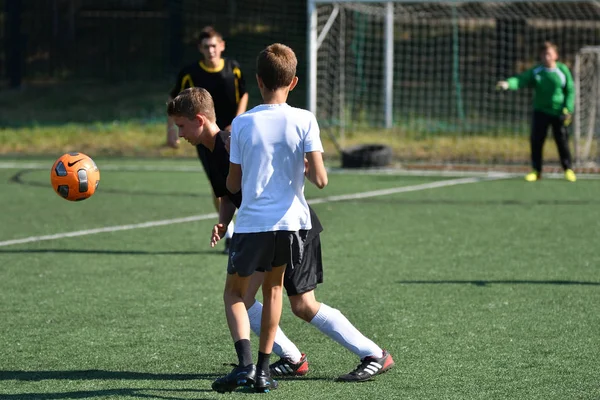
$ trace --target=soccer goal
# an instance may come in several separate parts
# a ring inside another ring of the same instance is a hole
[[[597,127],[598,92],[590,84],[598,81],[598,59],[596,50],[600,44],[600,1],[557,1],[440,1],[308,0],[308,107],[316,114],[322,128],[343,144],[358,140],[377,139],[382,142],[397,141],[396,154],[406,160],[498,163],[527,162],[529,155],[528,140],[533,92],[529,89],[499,93],[494,89],[497,81],[522,72],[539,62],[539,46],[548,39],[559,46],[560,60],[570,68],[579,84],[576,145],[578,157],[582,160],[595,156],[594,131]],[[545,153],[552,162],[554,146],[549,145]],[[575,66],[576,55],[580,63]]]
[[[577,53],[575,63],[575,74],[576,106],[574,118],[574,131],[576,160],[579,165],[587,165],[597,163],[598,152],[597,147],[600,136],[600,46],[593,47],[584,47]]]

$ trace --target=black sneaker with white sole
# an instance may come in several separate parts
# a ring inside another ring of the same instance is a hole
[[[219,378],[213,382],[212,387],[213,390],[220,393],[230,392],[241,386],[250,386],[255,383],[256,375],[256,368],[254,364],[251,364],[245,367],[236,366],[230,373],[223,377]]]
[[[340,376],[336,381],[345,382],[358,382],[370,380],[375,376],[386,372],[394,366],[394,362],[391,355],[385,350],[383,350],[382,358],[378,358],[371,356],[362,359],[360,364],[356,367],[356,369],[345,375]]]

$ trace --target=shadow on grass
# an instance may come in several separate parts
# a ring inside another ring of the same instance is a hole
[[[210,194],[184,192],[167,192],[128,190],[106,188],[102,188],[102,193],[147,196],[155,196],[182,197],[194,198],[211,197]],[[46,182],[26,181],[22,177],[28,173],[35,172],[35,170],[23,170],[18,172],[9,179],[9,182],[34,187],[39,187],[47,189],[50,185]]]
[[[0,370],[0,381],[5,380],[33,381],[52,380],[150,380],[161,380],[176,381],[199,380],[213,380],[219,377],[221,374],[188,374],[166,373],[153,373],[125,371],[92,370],[50,371],[4,371]]]
[[[222,251],[213,249],[209,250],[177,251],[178,250],[170,251],[123,250],[90,249],[49,249],[0,249],[0,254],[8,253],[17,254],[21,253],[24,254],[40,253],[75,254],[94,254],[117,255],[218,255],[222,253]]]
[[[485,286],[497,284],[520,285],[518,284],[527,285],[570,285],[593,286],[600,286],[600,282],[578,281],[556,280],[538,280],[540,281],[532,280],[429,280],[408,280],[404,281],[398,281],[399,284],[466,284],[478,286]]]
[[[6,380],[29,381],[58,380],[154,380],[177,381],[205,380],[212,381],[224,374],[189,374],[167,373],[155,373],[123,371],[90,370],[52,371],[18,371],[0,370],[0,381]],[[330,378],[317,376],[313,377],[309,376],[303,376],[301,377],[285,377],[282,381],[315,381],[319,380],[326,381],[332,380]]]
[[[182,397],[144,393],[142,392],[161,392],[186,393],[201,393],[212,392],[212,390],[206,389],[167,389],[145,388],[125,388],[121,389],[111,389],[97,390],[45,393],[32,393],[4,394],[0,393],[0,400],[17,400],[26,399],[47,400],[70,399],[80,399],[100,397],[105,398],[114,397],[118,398],[129,397],[153,399],[178,400],[184,400],[191,397]],[[203,399],[195,398],[199,400]]]
[[[123,371],[87,370],[79,371],[0,371],[0,380],[11,380],[35,382],[45,380],[150,380],[181,381],[204,380],[212,381],[223,374],[185,374],[151,373]],[[148,388],[123,388],[121,389],[112,389],[77,391],[54,393],[36,393],[0,394],[0,400],[34,399],[43,400],[74,399],[80,399],[100,397],[106,398],[114,396],[118,398],[125,397],[177,400],[190,399],[189,394],[212,393],[211,389],[170,389]],[[296,380],[331,380],[327,378],[318,377],[314,378],[306,377],[300,377]],[[252,388],[240,388],[235,392],[246,393],[255,393]],[[187,393],[187,398],[166,395],[170,393]],[[166,394],[156,395],[151,392],[161,392]],[[284,379],[288,381],[297,379]],[[202,400],[200,397],[195,399]]]

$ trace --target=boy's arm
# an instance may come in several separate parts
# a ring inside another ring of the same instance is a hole
[[[233,194],[237,193],[241,190],[242,174],[241,165],[230,162],[229,173],[227,177],[226,186],[229,191]]]
[[[327,184],[328,180],[327,172],[324,165],[322,156],[323,148],[320,138],[320,131],[317,120],[311,112],[309,122],[306,138],[305,136],[304,148],[306,160],[305,165],[305,175],[311,183],[312,183],[322,190]]]
[[[246,111],[248,102],[248,93],[245,93],[245,94],[241,96],[236,113],[236,116],[242,114]],[[230,125],[224,128],[224,130],[229,131],[231,131],[231,125]]]
[[[238,102],[238,107],[236,112],[236,116],[237,116],[243,113],[247,110],[248,100],[248,93],[244,93],[241,97],[239,103]]]
[[[532,68],[516,76],[511,77],[507,79],[508,85],[508,90],[517,90],[521,88],[528,87],[532,86],[534,80],[534,76],[533,72],[534,68]]]
[[[213,228],[211,240],[211,247],[214,247],[217,243],[225,234],[227,230],[227,227],[233,218],[236,208],[235,206],[228,196],[224,196],[220,198],[219,215],[219,221]]]
[[[237,107],[235,117],[246,112],[249,98],[248,94],[246,90],[245,78],[241,71],[239,64],[235,61],[233,61],[233,71],[235,82],[235,86],[237,102]],[[224,129],[231,131],[231,125],[230,125]]]
[[[229,171],[226,182],[226,186],[230,193],[234,194],[239,192],[241,189],[242,178],[241,159],[241,153],[239,145],[239,134],[237,120],[236,118],[232,125],[232,132],[230,136],[229,150],[230,160],[230,164]]]
[[[220,198],[219,223],[227,227],[232,220],[236,210],[236,206],[235,205],[228,196],[224,196]]]
[[[574,112],[574,104],[575,96],[574,83],[572,75],[570,71],[566,65],[562,64],[559,67],[565,75],[566,79],[566,83],[564,88],[565,100],[564,107],[569,115]]]
[[[519,75],[511,77],[506,80],[497,82],[496,87],[497,89],[508,90],[517,90],[521,88],[532,86],[534,80],[534,76],[533,72],[534,68],[533,68],[526,71]]]
[[[306,155],[305,170],[305,175],[307,179],[320,189],[323,189],[328,183],[328,177],[327,172],[324,165],[322,154],[320,151],[315,151],[304,154]]]

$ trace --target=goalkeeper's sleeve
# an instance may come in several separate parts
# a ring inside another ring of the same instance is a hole
[[[532,68],[516,76],[511,77],[507,79],[509,86],[509,90],[515,90],[526,87],[529,87],[533,85],[534,79],[533,68]]]

